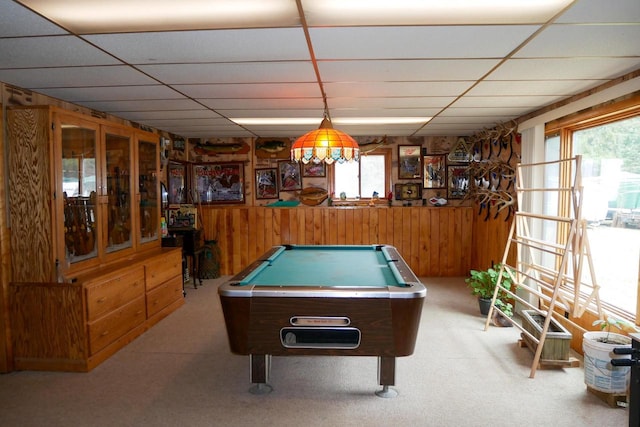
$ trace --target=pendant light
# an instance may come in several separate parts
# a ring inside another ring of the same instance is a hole
[[[291,148],[291,161],[301,161],[305,164],[312,162],[317,164],[323,162],[330,164],[337,161],[339,163],[355,161],[359,161],[359,147],[357,142],[349,135],[341,131],[334,129],[326,113],[318,129],[311,131],[300,137],[294,142]]]

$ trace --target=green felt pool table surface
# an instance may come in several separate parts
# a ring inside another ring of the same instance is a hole
[[[397,267],[398,258],[394,251],[389,251],[387,247],[379,245],[363,246],[318,246],[292,245],[279,247],[244,279],[238,284],[243,285],[251,284],[257,286],[297,286],[370,287],[407,286]]]

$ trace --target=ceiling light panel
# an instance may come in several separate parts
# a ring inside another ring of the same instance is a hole
[[[276,29],[256,29],[160,32],[128,34],[106,34],[84,36],[87,40],[108,51],[129,64],[227,62],[252,61],[310,60],[310,56],[302,28],[278,28]]]
[[[319,60],[328,59],[412,59],[433,58],[437,59],[454,58],[489,58],[502,57],[510,52],[537,30],[540,26],[526,25],[516,26],[504,25],[502,26],[444,26],[426,27],[422,26],[396,27],[349,27],[327,28],[310,28],[310,34],[316,56]]]
[[[513,24],[542,23],[547,21],[573,1],[571,0],[509,0],[446,0],[348,0],[301,0],[307,21],[310,26],[329,26],[333,25],[344,26],[371,25],[445,25],[468,24]]]
[[[300,25],[296,3],[290,0],[170,0],[84,0],[80,1],[58,0],[20,0],[23,4],[44,15],[50,17],[53,21],[77,34],[150,31],[231,28],[287,27]]]

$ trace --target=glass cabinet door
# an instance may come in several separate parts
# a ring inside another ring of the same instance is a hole
[[[132,199],[131,176],[131,137],[107,132],[105,136],[106,184],[107,206],[106,252],[109,253],[132,247]]]
[[[159,220],[160,216],[159,207],[159,183],[157,174],[158,156],[158,149],[156,143],[144,141],[138,141],[138,183],[140,199],[139,206],[140,234],[139,238],[141,243],[157,240],[159,236]]]
[[[98,219],[97,200],[97,130],[74,123],[69,123],[62,121],[60,125],[61,131],[61,150],[62,206],[64,230],[65,261],[70,264],[97,257],[98,253],[97,236],[97,223]]]

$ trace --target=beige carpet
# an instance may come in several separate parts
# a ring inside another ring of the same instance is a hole
[[[612,409],[585,389],[582,368],[539,370],[534,380],[528,377],[532,358],[530,351],[517,345],[520,331],[515,328],[491,328],[486,332],[475,300],[468,292],[462,279],[422,279],[428,289],[415,355],[397,359],[396,389],[400,394],[392,400],[374,396],[377,386],[377,362],[375,357],[274,357],[271,374],[272,394],[255,396],[249,393],[248,357],[231,355],[216,290],[221,280],[207,280],[201,289],[188,289],[186,305],[90,373],[16,372],[0,376],[0,426],[254,426],[533,426],[627,426],[628,409]]]

